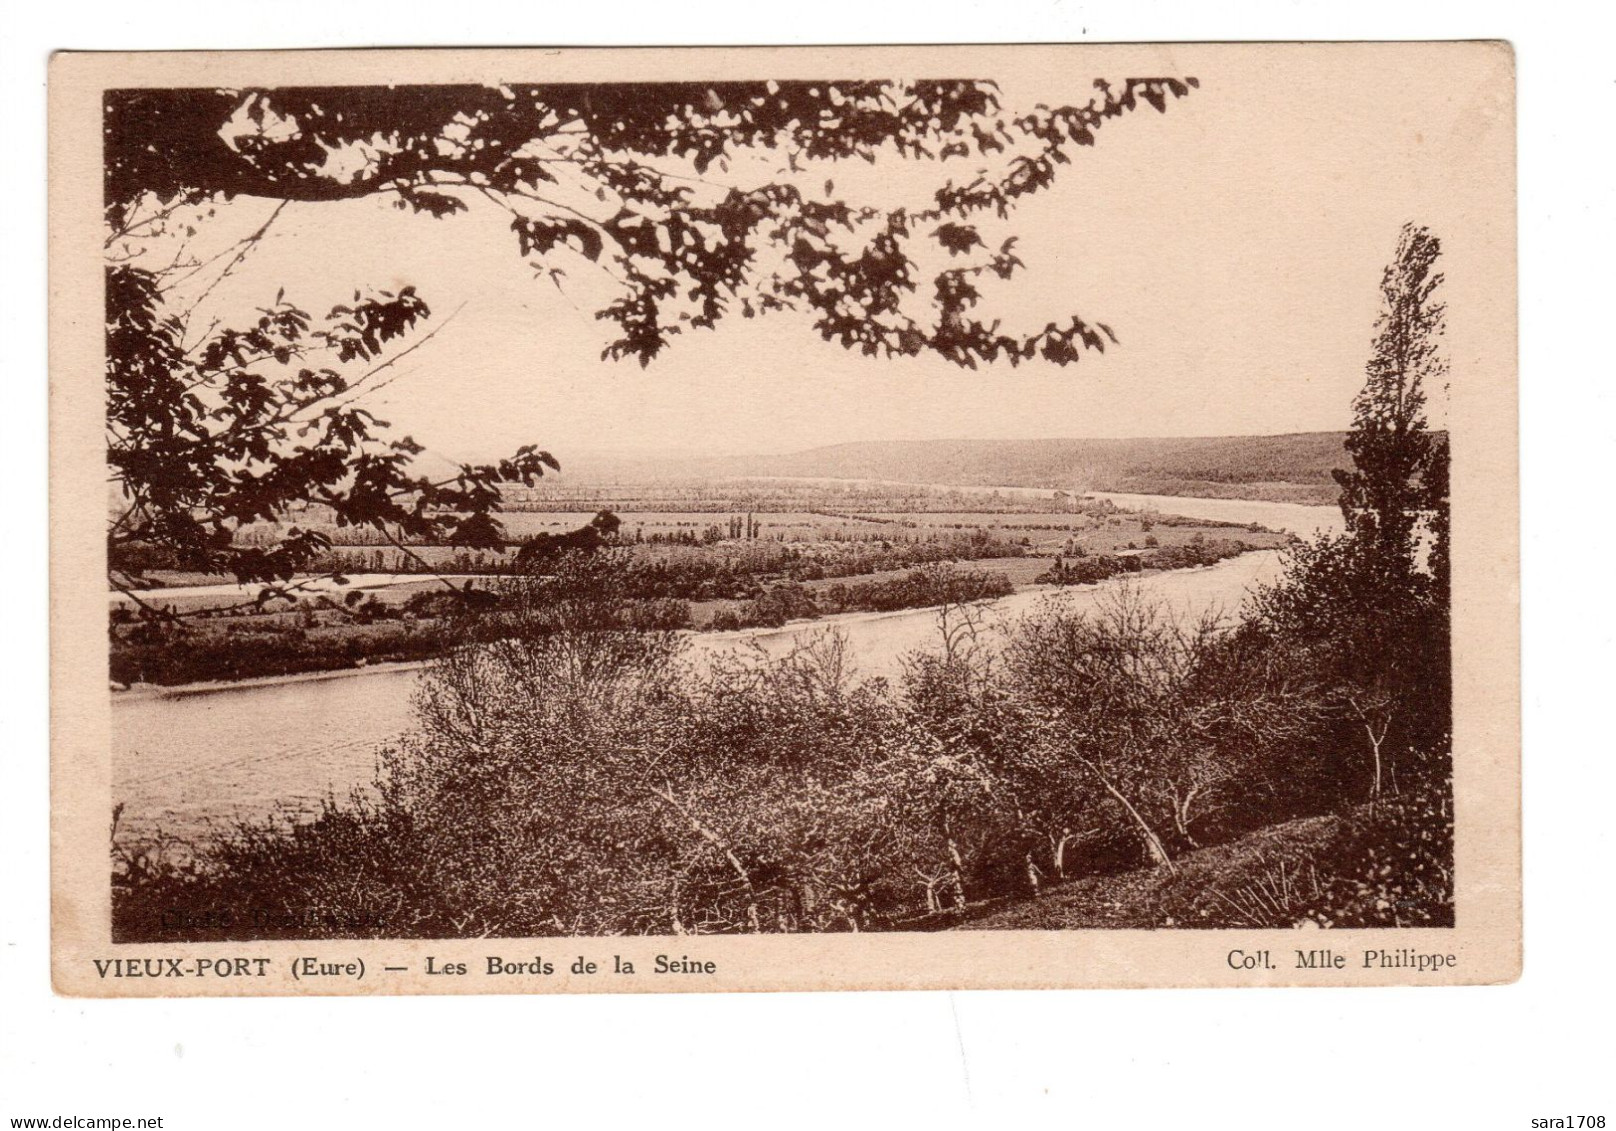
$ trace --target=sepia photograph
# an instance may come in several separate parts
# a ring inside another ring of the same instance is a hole
[[[1406,44],[57,56],[51,74],[57,986],[86,994],[386,992],[574,990],[1500,981],[1519,971],[1513,55],[1506,44]]]

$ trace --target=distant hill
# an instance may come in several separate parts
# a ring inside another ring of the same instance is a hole
[[[582,479],[648,480],[774,476],[882,480],[962,486],[1018,486],[1215,497],[1263,498],[1276,501],[1330,503],[1337,497],[1331,469],[1348,465],[1343,431],[1277,435],[1179,438],[872,441],[843,443],[781,455],[721,457],[579,457],[568,468]]]

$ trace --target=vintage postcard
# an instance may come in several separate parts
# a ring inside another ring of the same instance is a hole
[[[1521,970],[1514,67],[1508,44],[1475,42],[667,50],[452,50],[58,55],[51,68],[53,978],[60,993],[101,996],[1498,983]]]

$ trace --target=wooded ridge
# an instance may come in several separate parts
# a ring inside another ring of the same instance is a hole
[[[707,456],[619,456],[579,453],[565,464],[566,472],[581,479],[784,476],[791,477],[870,479],[964,486],[1016,486],[1223,497],[1265,498],[1277,501],[1333,503],[1337,494],[1331,471],[1348,463],[1342,431],[1275,435],[1104,439],[958,439],[848,442],[777,455]]]

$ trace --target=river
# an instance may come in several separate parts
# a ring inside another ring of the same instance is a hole
[[[1344,530],[1344,519],[1337,507],[1231,498],[1213,498],[1108,492],[1071,488],[1067,494],[1110,500],[1121,509],[1152,511],[1214,521],[1244,524],[1258,523],[1270,529],[1308,536],[1318,533],[1338,533]],[[1000,485],[971,486],[870,479],[772,476],[759,478],[783,483],[908,488],[983,497],[1050,499],[1055,488]]]
[[[1189,620],[1209,610],[1231,620],[1237,616],[1245,593],[1256,583],[1272,580],[1278,573],[1278,552],[1266,551],[1245,554],[1207,567],[1158,573],[1127,581],[1120,579],[1098,585],[1058,589],[1043,586],[1026,589],[996,600],[977,603],[981,616],[978,638],[989,646],[1002,637],[1003,628],[1051,601],[1072,609],[1088,609],[1126,583],[1138,586],[1173,614]],[[755,644],[776,657],[816,633],[837,630],[845,640],[845,655],[856,677],[895,677],[901,673],[904,658],[916,650],[941,650],[937,609],[928,608],[884,613],[854,613],[789,624],[781,628],[698,634],[693,639],[693,657],[699,662],[705,655]]]
[[[412,721],[411,699],[422,665],[381,666],[318,676],[223,687],[113,693],[113,798],[125,804],[120,836],[146,841],[158,830],[187,839],[207,832],[210,822],[282,812],[301,816],[314,812],[323,796],[365,787],[373,778],[377,751],[407,731]],[[775,656],[812,634],[833,627],[843,633],[856,676],[894,676],[910,651],[935,646],[938,619],[934,609],[879,614],[855,613],[768,629],[698,634],[691,639],[694,659],[754,642]],[[1179,614],[1193,617],[1211,608],[1233,618],[1250,586],[1277,575],[1277,553],[1253,552],[1205,568],[1153,574],[1134,581]],[[1328,529],[1333,508],[1296,508],[1286,504],[1247,502],[1238,512],[1224,505],[1234,501],[1124,495],[1135,508],[1147,499],[1162,511],[1297,530]],[[1051,599],[1085,608],[1123,581],[1066,590],[1030,589],[983,605],[990,640],[1003,624]],[[1198,510],[1215,503],[1217,514]]]
[[[1110,500],[1121,509],[1167,513],[1205,520],[1246,524],[1256,522],[1270,529],[1309,536],[1319,533],[1335,534],[1345,530],[1345,522],[1338,507],[1252,500],[1169,496],[1104,492],[1090,492],[1093,496]]]

